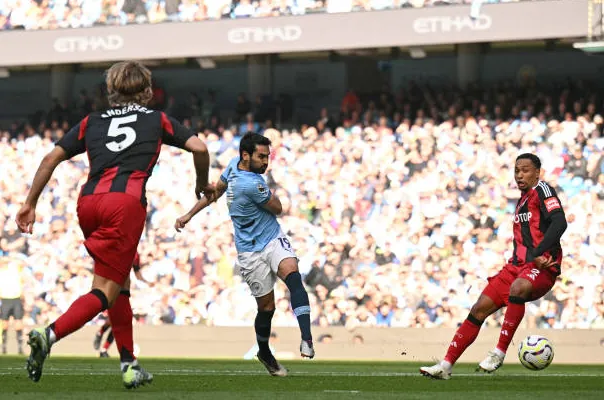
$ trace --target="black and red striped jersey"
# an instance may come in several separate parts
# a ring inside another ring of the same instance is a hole
[[[553,188],[543,181],[539,181],[537,185],[526,192],[522,195],[517,204],[513,218],[514,250],[512,258],[508,261],[515,265],[519,265],[530,262],[535,258],[534,252],[544,238],[545,234],[552,223],[552,216],[557,213],[564,213],[561,202]],[[543,252],[544,255],[551,255],[553,259],[560,263],[562,256],[562,249],[558,239],[552,246]]]
[[[160,153],[162,143],[184,149],[185,143],[194,134],[174,119],[161,112],[151,110],[136,104],[132,104],[103,111],[91,113],[70,130],[57,144],[65,150],[69,158],[87,151],[90,167],[88,180],[81,189],[80,196],[112,192],[122,192],[140,198],[141,202],[146,205],[145,187]]]

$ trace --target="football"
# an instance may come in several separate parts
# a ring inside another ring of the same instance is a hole
[[[523,340],[519,345],[518,354],[519,359],[522,365],[528,369],[533,370],[542,370],[550,365],[554,357],[554,351],[551,343],[546,337],[535,335],[530,335]]]

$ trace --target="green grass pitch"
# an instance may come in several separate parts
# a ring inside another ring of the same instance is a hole
[[[296,361],[282,361],[290,371],[290,376],[283,378],[270,377],[258,361],[176,359],[141,359],[141,365],[154,374],[154,383],[129,392],[123,387],[117,359],[74,358],[52,357],[47,360],[41,381],[35,384],[29,380],[24,368],[25,358],[0,357],[0,399],[144,399],[289,399],[447,399],[491,399],[495,400],[528,399],[604,399],[604,366],[553,365],[544,371],[531,372],[518,365],[504,365],[497,373],[489,375],[474,372],[475,365],[461,364],[455,367],[453,378],[448,381],[436,381],[419,376],[417,363]]]

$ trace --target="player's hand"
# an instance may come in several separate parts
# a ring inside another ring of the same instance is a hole
[[[188,215],[185,215],[185,216],[178,218],[175,223],[175,228],[177,232],[181,232],[181,231],[191,219]]]
[[[546,257],[547,256],[541,255],[543,256],[536,257],[533,261],[537,269],[541,270],[546,269],[554,265],[555,263],[551,255]]]
[[[22,233],[27,233],[31,234],[33,231],[33,226],[36,218],[35,207],[28,204],[24,204],[18,212],[16,216],[16,222],[19,228]]]
[[[199,183],[197,183],[195,191],[197,199],[201,199],[201,195],[203,194],[204,196],[210,200],[212,200],[215,192],[216,190],[214,185],[209,183],[203,185]]]

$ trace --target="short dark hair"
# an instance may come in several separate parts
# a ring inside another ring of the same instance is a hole
[[[516,162],[519,160],[523,159],[527,159],[531,161],[535,167],[535,168],[540,169],[541,167],[541,161],[537,155],[530,153],[523,153],[516,158]]]
[[[243,158],[243,152],[246,152],[251,155],[255,152],[258,145],[265,145],[270,146],[272,141],[268,138],[262,135],[250,132],[244,135],[240,142],[239,149],[240,157]]]

